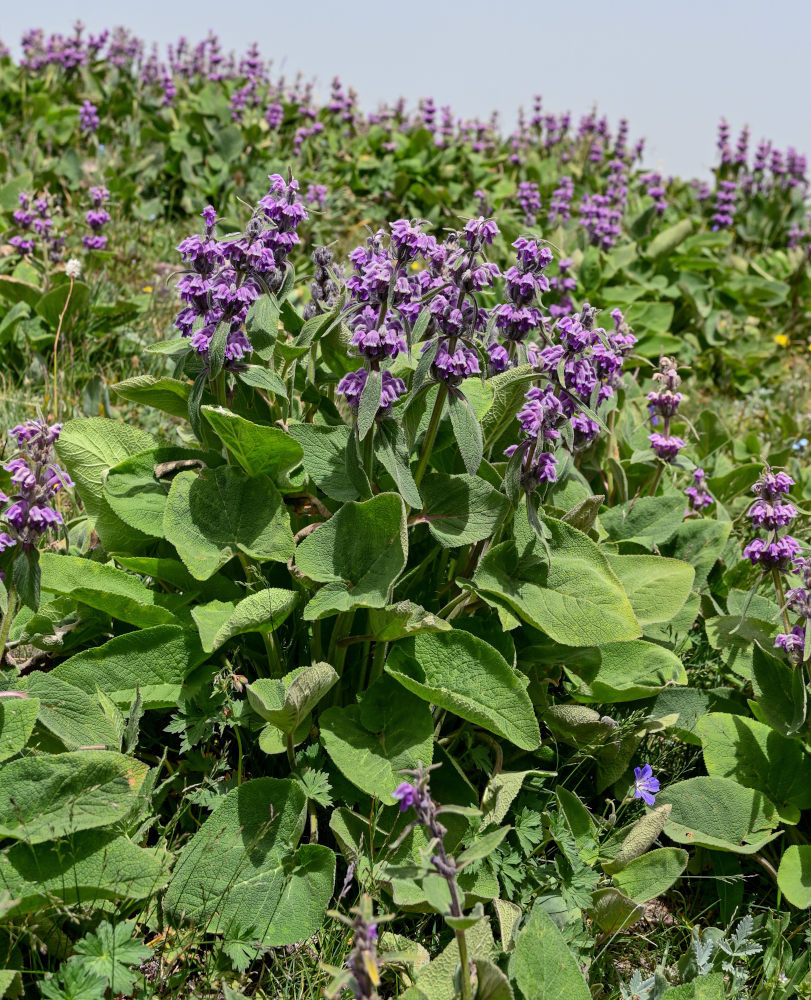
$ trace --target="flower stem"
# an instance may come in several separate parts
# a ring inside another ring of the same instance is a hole
[[[785,594],[781,577],[779,572],[776,568],[772,568],[772,575],[775,586],[784,626],[785,634],[791,634],[791,626],[787,611]]]
[[[286,752],[291,771],[295,769],[296,765],[296,759],[294,745],[294,736],[293,732],[288,732],[286,735]]]
[[[370,685],[382,675],[385,663],[387,643],[384,641],[376,640],[374,646],[374,650],[369,680]]]
[[[415,484],[419,485],[425,473],[434,444],[448,391],[447,386],[443,384],[438,389],[437,396],[423,443],[422,450],[414,478]]]
[[[471,996],[471,989],[467,951],[465,934],[464,930],[455,930],[455,934],[460,957],[461,991],[462,1000],[470,1000]]]
[[[58,423],[59,419],[58,384],[58,353],[63,321],[69,305],[74,285],[74,280],[71,276],[67,297],[59,317],[57,329],[54,342],[53,357],[53,384],[54,418]]]
[[[7,608],[0,627],[0,665],[1,667],[5,659],[6,645],[10,630],[11,624],[16,613],[16,591],[13,583],[9,580],[7,587]]]

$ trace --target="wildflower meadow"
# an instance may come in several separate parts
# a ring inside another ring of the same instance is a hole
[[[0,998],[344,1000],[785,1000],[811,997],[811,225],[806,156],[721,122],[703,141],[716,164],[706,181],[652,173],[631,123],[587,109],[559,112],[528,94],[513,131],[493,117],[467,121],[431,98],[368,109],[341,79],[325,89],[275,68],[256,45],[234,56],[212,35],[159,50],[120,28],[94,35],[78,26],[67,36],[28,31],[17,55],[0,50]]]

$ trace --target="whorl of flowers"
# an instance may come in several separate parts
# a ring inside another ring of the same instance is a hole
[[[533,227],[536,223],[538,215],[541,209],[541,201],[538,184],[531,181],[524,181],[519,183],[517,194],[516,196],[519,207],[524,217],[524,224],[529,227]]]
[[[110,199],[110,192],[103,186],[95,186],[90,189],[90,198],[92,206],[87,212],[85,218],[87,223],[91,230],[91,234],[84,236],[82,241],[85,249],[89,251],[106,249],[107,243],[107,238],[102,232],[103,228],[109,223],[111,217],[108,211],[103,207]]]
[[[270,175],[271,186],[239,239],[219,241],[215,235],[217,215],[213,206],[207,206],[201,214],[204,221],[204,232],[184,239],[177,248],[187,268],[177,284],[183,306],[174,323],[183,337],[190,337],[193,349],[203,356],[208,354],[212,338],[222,323],[227,325],[225,360],[227,365],[235,365],[252,349],[243,326],[250,306],[264,292],[278,288],[283,277],[286,257],[299,240],[296,228],[308,215],[300,198],[296,180],[287,182],[279,175]]]
[[[666,191],[661,174],[655,172],[651,172],[640,176],[640,182],[645,185],[647,196],[653,199],[654,205],[657,215],[663,215],[667,207]]]
[[[327,247],[316,247],[311,256],[314,267],[313,278],[309,285],[311,300],[304,306],[303,315],[305,320],[321,313],[328,312],[334,305],[338,297],[343,279],[343,269],[334,262],[332,251]]]
[[[648,394],[647,398],[652,427],[658,426],[659,418],[663,418],[663,433],[655,431],[649,435],[649,441],[654,452],[659,459],[669,464],[675,461],[679,453],[685,446],[684,440],[670,433],[670,422],[676,414],[683,397],[678,390],[682,380],[678,373],[678,363],[674,358],[661,357],[659,371],[653,374],[653,379],[657,384],[657,388]]]
[[[795,571],[800,577],[800,585],[791,588],[785,593],[786,611],[796,615],[800,620],[788,632],[777,635],[774,645],[785,650],[792,661],[796,663],[803,661],[809,622],[811,618],[811,562],[803,557],[795,561]]]
[[[550,208],[547,219],[551,226],[558,222],[565,223],[571,216],[571,201],[574,194],[574,183],[570,177],[565,176],[560,179],[558,187],[553,191],[550,203]]]
[[[571,294],[576,289],[576,279],[569,272],[574,262],[569,258],[562,258],[557,262],[558,270],[558,275],[549,278],[550,290],[559,296],[558,302],[549,304],[549,314],[554,319],[558,319],[564,316],[572,315],[575,311],[575,306]]]
[[[20,256],[27,257],[36,254],[53,262],[61,261],[65,243],[65,237],[57,233],[53,213],[57,203],[44,193],[36,197],[26,192],[20,192],[18,199],[19,208],[14,211],[13,218],[16,225],[21,231],[10,238],[8,243],[14,247]]]
[[[693,473],[692,477],[693,483],[686,488],[684,492],[688,498],[689,510],[692,512],[699,513],[713,503],[714,499],[708,490],[705,475],[703,468],[696,468]]]
[[[716,193],[716,203],[715,212],[711,219],[712,225],[712,231],[717,231],[731,226],[734,221],[736,194],[736,182],[731,180],[721,180]]]
[[[97,107],[89,101],[85,100],[80,107],[78,116],[79,120],[79,125],[81,132],[87,135],[95,133],[98,129],[100,124],[100,120]]]
[[[60,423],[49,426],[41,420],[29,420],[11,429],[10,436],[16,440],[18,450],[2,467],[11,474],[12,492],[9,496],[0,491],[0,522],[5,523],[5,530],[0,530],[0,553],[20,546],[24,552],[33,549],[45,532],[63,523],[62,514],[52,504],[53,498],[62,488],[74,485],[69,476],[55,461],[53,446],[61,431]]]
[[[750,507],[747,514],[754,530],[766,532],[766,538],[756,537],[744,549],[744,557],[750,560],[753,566],[760,566],[765,569],[786,572],[800,560],[801,550],[799,541],[785,531],[797,515],[797,508],[786,499],[795,481],[786,473],[766,468],[752,489],[757,498]]]

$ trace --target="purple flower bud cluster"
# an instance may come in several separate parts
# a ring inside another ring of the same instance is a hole
[[[239,239],[219,241],[215,236],[216,212],[210,205],[201,213],[205,228],[203,234],[190,236],[179,244],[178,249],[187,268],[177,284],[183,306],[174,323],[182,336],[191,338],[191,345],[197,353],[207,356],[212,338],[222,323],[227,325],[225,359],[227,364],[236,365],[252,348],[243,327],[248,311],[261,294],[278,288],[283,277],[285,259],[298,241],[297,226],[308,217],[298,192],[298,184],[294,179],[287,182],[279,175],[270,175],[270,191],[262,200]]]
[[[732,180],[720,180],[716,194],[716,201],[715,212],[712,217],[712,231],[716,231],[730,227],[734,221],[737,184]]]
[[[306,200],[308,204],[316,205],[318,209],[323,209],[326,203],[327,195],[328,191],[326,186],[322,184],[309,184],[306,193]]]
[[[565,223],[571,217],[571,201],[574,194],[574,184],[570,176],[563,176],[560,180],[557,188],[553,191],[550,203],[550,210],[547,217],[550,225],[554,225],[558,222]]]
[[[596,310],[585,304],[579,316],[563,316],[555,325],[558,341],[540,350],[532,344],[528,352],[528,359],[545,373],[546,385],[542,388],[534,385],[526,394],[524,408],[517,414],[524,440],[504,452],[511,457],[517,452],[521,455],[522,469],[521,480],[525,489],[531,491],[543,482],[554,482],[557,477],[557,461],[553,452],[544,448],[548,444],[555,446],[564,436],[562,426],[568,424],[570,430],[565,435],[572,450],[577,453],[590,446],[599,434],[599,424],[580,410],[578,404],[586,404],[596,411],[621,386],[623,359],[636,343],[619,310],[612,312],[615,328],[611,334],[595,326]]]
[[[548,278],[550,290],[558,295],[558,301],[549,305],[549,315],[556,320],[562,317],[572,315],[575,311],[575,306],[571,295],[576,287],[576,279],[569,272],[574,262],[569,258],[561,258],[558,262],[558,275]]]
[[[517,199],[519,207],[524,217],[524,225],[531,227],[535,225],[541,209],[541,201],[538,184],[531,181],[523,181],[518,184]]]
[[[85,100],[80,107],[78,115],[80,129],[83,134],[88,135],[95,133],[98,129],[100,124],[100,120],[97,107],[87,100]]]
[[[59,204],[45,193],[37,197],[22,191],[18,196],[19,208],[14,211],[13,218],[16,225],[21,231],[10,238],[9,242],[21,257],[33,256],[39,248],[39,255],[53,262],[57,262],[62,259],[66,238],[57,233],[53,213]]]
[[[103,206],[110,200],[110,192],[103,186],[93,186],[89,191],[92,207],[87,212],[85,218],[87,223],[91,230],[91,234],[84,236],[82,241],[86,251],[97,251],[106,249],[107,243],[107,237],[102,233],[102,229],[109,223],[111,218],[109,213]]]
[[[622,215],[621,211],[610,197],[606,194],[585,194],[580,205],[580,224],[586,229],[590,244],[607,250],[614,246],[621,232],[620,224]]]
[[[60,489],[74,485],[67,473],[56,464],[52,447],[61,432],[61,424],[49,426],[40,420],[30,420],[11,429],[11,437],[16,438],[18,451],[3,467],[10,474],[14,491],[10,496],[0,491],[0,521],[4,522],[8,530],[0,531],[0,553],[20,546],[24,552],[34,548],[44,533],[63,523],[62,515],[51,503]]]
[[[804,659],[804,654],[808,624],[811,619],[811,561],[800,557],[795,564],[795,570],[800,577],[800,585],[793,587],[786,592],[785,597],[786,611],[797,616],[802,620],[793,626],[789,632],[780,634],[775,638],[775,646],[785,650],[793,662],[798,663]]]
[[[654,452],[659,459],[668,464],[672,464],[686,444],[684,440],[670,433],[670,422],[676,414],[683,397],[678,390],[682,380],[678,373],[678,363],[675,358],[661,357],[659,371],[653,374],[653,379],[657,384],[657,389],[649,393],[647,397],[652,428],[658,426],[659,418],[663,417],[663,434],[655,431],[649,435],[649,441]]]
[[[797,509],[786,499],[795,481],[785,472],[775,472],[767,467],[752,488],[757,497],[747,513],[754,528],[768,533],[766,538],[755,537],[744,549],[744,557],[750,560],[753,566],[760,566],[765,569],[786,572],[800,560],[801,550],[799,541],[789,534],[783,532],[797,516]]]
[[[496,327],[505,343],[501,345],[491,345],[489,350],[491,364],[498,367],[503,357],[500,349],[505,350],[508,358],[512,360],[516,355],[516,345],[522,344],[530,335],[538,332],[542,327],[543,319],[539,303],[539,296],[550,289],[549,281],[543,272],[553,259],[552,251],[548,247],[540,245],[535,241],[522,236],[512,244],[517,252],[517,262],[504,273],[506,302],[497,307]]]
[[[721,163],[724,165],[731,164],[733,160],[732,150],[730,142],[731,130],[730,126],[726,119],[722,117],[718,127],[717,147],[719,151]]]
[[[684,491],[688,498],[689,510],[691,512],[699,513],[714,503],[714,499],[708,490],[704,470],[701,468],[696,468],[693,473],[692,477],[693,481]]]
[[[654,172],[644,174],[640,177],[640,181],[646,188],[645,192],[647,196],[652,198],[657,215],[662,216],[667,208],[666,191],[661,174]]]
[[[333,252],[328,247],[318,247],[313,251],[311,259],[314,265],[313,277],[309,287],[311,298],[304,308],[303,315],[305,320],[309,319],[316,315],[327,312],[332,308],[338,297],[343,279],[343,269],[333,261]]]

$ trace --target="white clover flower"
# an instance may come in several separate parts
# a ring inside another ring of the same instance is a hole
[[[72,279],[77,279],[81,277],[82,267],[81,261],[73,257],[67,261],[65,268],[65,272],[68,277]]]

